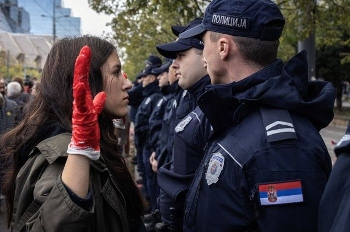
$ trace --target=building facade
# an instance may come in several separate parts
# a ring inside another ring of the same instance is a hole
[[[29,33],[30,31],[30,17],[29,12],[28,12],[18,5],[18,1],[16,0],[0,0],[0,31],[4,31],[16,33]]]
[[[11,66],[19,65],[23,67],[23,75],[26,76],[26,70],[31,69],[35,69],[41,72],[46,60],[47,55],[50,50],[52,45],[57,39],[69,36],[81,35],[81,18],[72,16],[71,9],[63,7],[62,0],[0,0],[0,77],[9,78],[9,70]]]
[[[56,36],[56,38],[60,38],[68,36],[75,36],[81,34],[81,19],[78,17],[73,17],[70,8],[64,8],[62,4],[62,0],[18,0],[18,6],[22,8],[29,13],[30,17],[30,33],[36,35],[49,35]]]

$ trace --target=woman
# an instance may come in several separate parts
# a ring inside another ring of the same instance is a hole
[[[5,154],[6,161],[10,164],[6,172],[6,180],[3,190],[7,198],[9,227],[13,231],[145,231],[141,218],[144,210],[144,201],[132,178],[120,153],[117,139],[114,134],[112,119],[124,117],[127,113],[128,96],[127,92],[131,87],[131,83],[123,77],[119,58],[115,47],[110,42],[94,36],[82,36],[74,38],[65,38],[56,43],[50,51],[42,74],[40,90],[29,106],[23,121],[15,128],[2,136],[0,143],[1,154]]]

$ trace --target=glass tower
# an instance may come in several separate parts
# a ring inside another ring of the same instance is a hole
[[[70,36],[75,36],[81,34],[81,21],[79,17],[71,17],[71,8],[62,8],[62,0],[18,0],[18,5],[24,9],[29,13],[30,17],[30,33],[36,35],[46,35],[55,36],[59,38]]]

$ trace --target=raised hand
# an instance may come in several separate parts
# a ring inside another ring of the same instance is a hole
[[[84,46],[81,50],[76,60],[74,72],[73,91],[73,95],[74,99],[73,104],[72,127],[72,138],[67,151],[70,154],[84,155],[93,160],[97,160],[100,155],[100,148],[99,144],[100,140],[100,131],[98,123],[98,116],[102,111],[106,98],[105,92],[99,92],[93,100],[88,80],[90,66],[91,52],[89,46]]]

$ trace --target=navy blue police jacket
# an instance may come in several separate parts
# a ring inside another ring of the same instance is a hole
[[[179,122],[189,113],[197,106],[196,100],[187,90],[183,90],[179,85],[174,94],[171,102],[167,106],[167,111],[163,118],[162,131],[168,135],[162,134],[161,136],[160,149],[157,158],[158,163],[158,167],[160,167],[164,164],[172,160],[173,147],[174,141],[173,142],[174,134],[174,129],[178,122]],[[165,144],[165,147],[162,145]]]
[[[184,231],[236,232],[243,231],[285,231],[317,231],[319,203],[331,170],[331,159],[319,131],[330,123],[333,117],[333,109],[335,97],[335,89],[330,83],[319,81],[308,82],[306,52],[302,51],[285,64],[280,60],[241,81],[228,84],[207,86],[206,90],[198,100],[198,104],[213,127],[214,132],[208,142],[203,159],[197,170],[186,199],[184,222]]]
[[[169,162],[161,167],[158,172],[158,182],[160,187],[168,197],[170,197],[174,202],[174,206],[179,198],[179,194],[186,193],[193,178],[196,170],[204,154],[204,148],[211,132],[211,126],[198,106],[194,110],[187,115],[184,119],[177,124],[174,130],[175,131],[174,140],[173,159]],[[210,77],[207,75],[202,78],[187,91],[196,99],[204,92],[204,87],[210,84]],[[182,202],[176,205],[183,205],[183,202]]]
[[[173,120],[173,115],[176,109],[177,105],[177,98],[178,94],[183,90],[179,87],[178,82],[178,81],[175,81],[170,87],[169,91],[171,92],[171,93],[164,106],[164,112],[163,117],[161,123],[161,127],[159,135],[159,141],[158,145],[156,149],[156,153],[155,158],[156,158],[158,163],[158,167],[159,167],[165,163],[168,159],[169,154],[168,153],[169,150],[168,147],[169,142],[168,141],[173,139],[169,134],[171,124],[171,120]]]
[[[163,96],[157,103],[155,108],[149,120],[150,126],[150,139],[149,137],[152,152],[156,152],[159,148],[160,144],[161,134],[166,136],[167,137],[168,133],[167,131],[164,135],[162,132],[162,128],[163,120],[164,116],[169,110],[168,104],[171,104],[172,100],[172,97],[178,86],[178,85],[174,83],[171,85],[169,85],[161,87],[161,92]]]
[[[337,157],[337,159],[332,170],[330,177],[327,183],[326,188],[322,197],[320,205],[319,220],[319,232],[345,232],[350,231],[350,177],[349,173],[350,167],[350,123],[349,123],[345,134],[342,138],[337,144],[334,150]]]
[[[129,111],[130,122],[135,122],[135,117],[139,106],[142,102],[144,98],[143,93],[143,87],[141,81],[140,83],[136,82],[134,86],[128,91],[129,97],[129,101],[128,105],[130,106]]]
[[[150,128],[149,119],[153,111],[156,107],[157,102],[162,98],[162,93],[161,95],[160,89],[158,85],[158,81],[155,81],[151,83],[144,87],[143,93],[144,99],[138,108],[138,110],[135,117],[135,127],[134,125],[135,140],[134,142],[136,146],[141,146],[146,143],[149,138],[149,132]]]

